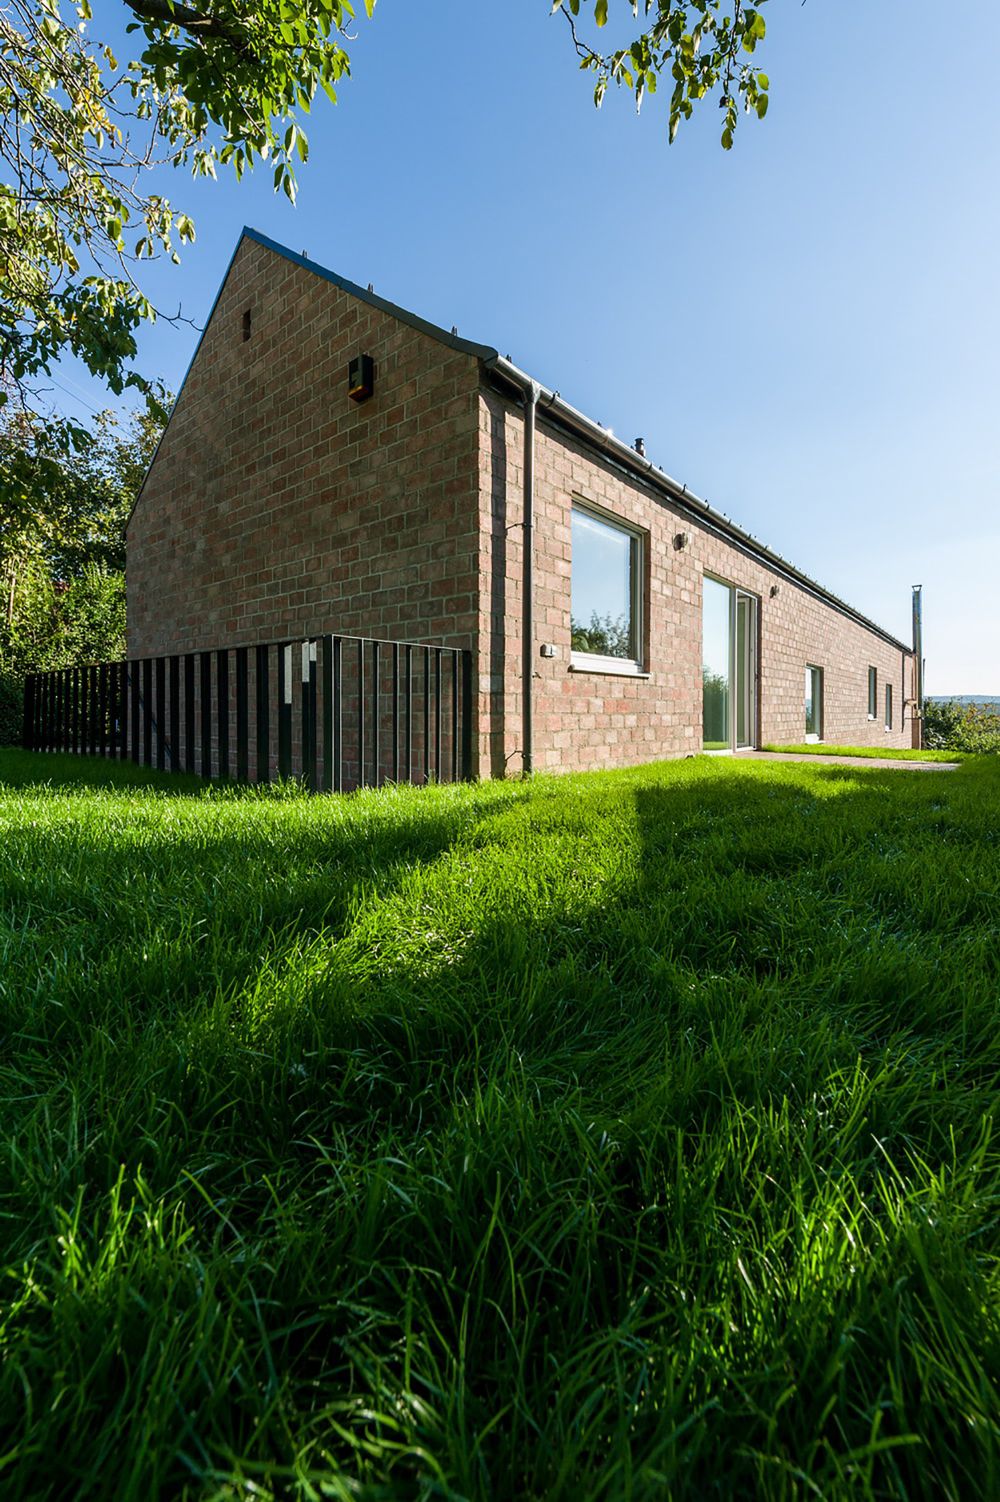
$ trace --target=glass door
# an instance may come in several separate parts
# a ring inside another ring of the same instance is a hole
[[[704,581],[703,612],[703,748],[707,751],[728,751],[756,746],[757,735],[757,599],[721,581],[705,576]]]
[[[736,718],[736,748],[754,748],[757,739],[756,718],[757,601],[754,597],[737,590],[735,603],[736,619],[736,636],[735,647],[737,711]]]

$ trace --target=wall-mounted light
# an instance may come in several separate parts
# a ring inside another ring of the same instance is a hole
[[[349,364],[348,383],[348,395],[355,403],[364,401],[372,396],[374,388],[374,361],[370,355],[362,354],[351,360]]]
[[[771,585],[769,593],[772,599],[777,597],[780,592],[780,585],[776,583]]]
[[[683,551],[690,545],[690,534],[687,532],[680,532],[674,535],[673,544],[676,551]]]

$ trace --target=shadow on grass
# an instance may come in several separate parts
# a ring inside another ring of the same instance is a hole
[[[35,831],[39,871],[20,892],[41,938],[4,998],[24,1010],[11,1036],[0,1119],[9,1134],[0,1205],[16,1231],[8,1258],[41,1257],[12,1326],[19,1355],[0,1385],[0,1422],[17,1434],[28,1381],[33,1425],[12,1465],[41,1492],[96,1496],[114,1454],[123,1499],[250,1476],[273,1496],[302,1495],[335,1473],[362,1497],[581,1498],[798,1494],[786,1482],[804,1474],[825,1495],[991,1495],[997,1452],[988,1373],[999,1354],[979,1252],[996,1211],[997,1163],[976,1146],[995,1100],[997,797],[968,770],[902,782],[900,773],[804,766],[730,767],[714,762],[518,787],[461,790],[451,799],[356,803],[339,824],[316,803],[272,810],[223,803],[175,830],[148,828],[134,846],[69,827]],[[122,1171],[131,1197],[109,1197]]]

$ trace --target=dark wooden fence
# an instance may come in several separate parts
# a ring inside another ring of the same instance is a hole
[[[421,644],[325,635],[301,641],[239,647],[63,669],[29,676],[25,686],[24,742],[26,749],[106,756],[156,768],[256,783],[295,776],[317,791],[343,791],[390,782],[457,781],[471,776],[472,675],[470,651]]]

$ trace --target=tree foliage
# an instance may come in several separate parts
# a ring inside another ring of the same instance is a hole
[[[171,0],[123,0],[136,44],[134,55],[122,61],[95,33],[89,0],[6,0],[0,12],[0,158],[6,178],[0,185],[0,360],[6,383],[0,402],[14,390],[30,401],[55,361],[71,354],[115,393],[146,384],[132,367],[139,324],[157,314],[140,286],[140,263],[159,254],[178,258],[178,246],[195,239],[192,220],[149,186],[150,169],[165,165],[212,177],[221,165],[240,174],[260,159],[270,163],[275,187],[295,197],[294,163],[307,157],[307,140],[300,121],[320,91],[335,100],[337,83],[350,66],[341,40],[352,12],[345,0],[213,0],[188,6]],[[80,423],[50,424],[50,441],[79,449],[87,439]]]
[[[943,749],[975,754],[1000,754],[1000,714],[995,701],[961,703],[954,701],[943,702],[927,699],[924,704],[923,725],[925,746],[929,749]]]
[[[10,407],[0,421],[0,743],[19,738],[21,687],[25,673],[122,656],[125,643],[124,525],[162,429],[159,418],[142,408],[122,424],[111,412],[97,416],[91,442],[69,465],[56,464],[48,450],[46,428]]]
[[[627,0],[634,19],[641,14],[646,25],[630,42],[605,52],[582,39],[576,24],[581,13],[591,16],[598,30],[609,24],[609,0],[554,0],[552,10],[564,12],[583,68],[595,74],[595,102],[600,105],[610,83],[630,89],[639,108],[646,94],[656,94],[661,77],[671,81],[668,121],[668,137],[672,143],[682,120],[690,119],[697,102],[716,94],[723,114],[721,144],[731,150],[741,110],[763,119],[768,107],[769,78],[751,60],[766,32],[761,0],[752,5],[743,0]]]

